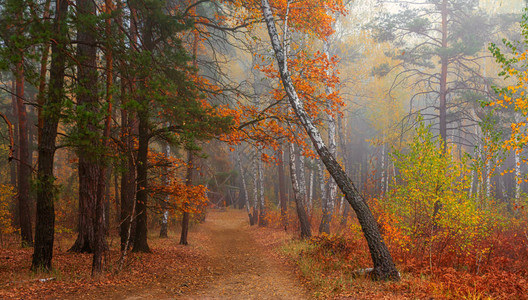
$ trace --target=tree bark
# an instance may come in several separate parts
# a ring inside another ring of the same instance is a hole
[[[371,276],[375,279],[382,279],[399,280],[400,276],[395,266],[391,256],[380,232],[378,228],[377,223],[368,206],[351,181],[336,160],[331,154],[324,143],[318,130],[304,109],[303,105],[297,94],[289,73],[284,67],[286,63],[283,49],[281,48],[277,30],[274,21],[272,12],[268,0],[261,0],[261,8],[268,30],[271,42],[278,64],[282,82],[290,103],[294,110],[298,118],[312,141],[313,145],[327,169],[336,182],[355,211],[368,244],[374,266]]]
[[[236,158],[238,166],[240,171],[240,175],[242,184],[242,192],[244,196],[246,209],[248,214],[250,225],[254,225],[252,223],[253,221],[250,209],[251,204],[250,206],[248,191],[245,175],[245,173],[241,162],[240,155],[240,148],[238,148],[236,154]]]
[[[517,149],[514,150],[515,168],[515,175],[514,179],[515,183],[515,196],[514,201],[516,206],[519,205],[521,196],[521,184],[523,180],[522,178],[521,169],[521,151]],[[522,120],[521,113],[519,112],[515,112],[514,116],[515,120],[516,123],[520,123]]]
[[[280,204],[281,220],[281,224],[285,231],[287,228],[287,209],[286,188],[285,183],[284,164],[283,160],[284,154],[282,148],[282,144],[279,144],[279,148],[277,152],[278,158],[277,169],[278,167],[278,176],[279,198]]]
[[[316,176],[315,175],[315,170],[313,169],[314,163],[313,165],[313,160],[311,160],[311,166],[309,171],[309,175],[308,184],[309,182],[308,197],[307,210],[308,214],[310,214],[312,210],[313,204],[313,200],[315,185],[315,180]]]
[[[167,208],[168,196],[169,195],[166,195],[164,200],[161,200],[161,209],[163,213],[161,221],[160,232],[159,238],[168,238],[168,224],[169,212]],[[170,185],[168,174],[168,168],[165,168],[165,173],[162,177],[163,184],[166,186]],[[170,146],[167,142],[164,146],[165,154],[168,159],[170,156]]]
[[[264,195],[264,178],[263,174],[264,168],[263,163],[261,158],[259,157],[257,163],[258,161],[258,165],[257,169],[258,171],[259,193],[259,197],[258,208],[259,212],[258,217],[258,226],[266,226],[267,222],[265,218],[266,216],[265,200]],[[260,152],[259,150],[259,154],[260,156]]]
[[[11,88],[12,92],[11,99],[11,105],[13,125],[13,140],[14,142],[12,152],[13,150],[13,157],[14,161],[11,165],[10,174],[11,172],[11,184],[13,188],[17,189],[18,173],[19,151],[17,150],[19,138],[18,137],[18,110],[17,105],[18,107],[16,92],[16,79],[13,79]],[[19,226],[19,215],[17,212],[14,219],[16,225]],[[18,213],[18,207],[19,203],[17,198],[14,199],[16,206],[16,210]]]
[[[77,36],[78,42],[76,59],[78,63],[78,71],[77,78],[79,89],[77,100],[78,110],[93,114],[89,115],[79,114],[77,123],[80,145],[77,150],[79,161],[78,167],[79,189],[79,207],[78,236],[74,244],[69,251],[83,253],[93,253],[95,245],[96,208],[98,191],[98,183],[100,163],[99,153],[100,137],[97,127],[98,100],[97,81],[97,49],[95,45],[95,24],[87,23],[86,19],[96,15],[96,4],[91,0],[77,0]]]
[[[259,200],[259,192],[258,163],[259,165],[258,158],[258,153],[256,150],[255,152],[253,170],[254,170],[253,175],[253,184],[254,188],[253,197],[254,203],[253,201],[252,216],[252,220],[251,225],[255,225],[258,223],[258,219],[259,213],[258,214]]]
[[[445,155],[447,148],[447,81],[448,65],[449,61],[447,56],[448,44],[448,39],[447,14],[448,16],[447,1],[449,0],[442,0],[441,16],[442,20],[441,23],[442,45],[441,49],[442,49],[440,60],[441,65],[440,84],[440,95],[439,112],[440,134],[441,139],[444,141],[443,146],[443,152]]]
[[[326,189],[327,196],[323,198],[323,206],[322,204],[323,212],[319,230],[320,233],[325,233],[330,234],[330,223],[332,219],[334,211],[336,199],[337,191],[337,187],[333,178],[329,178]],[[336,157],[337,152],[336,133],[336,122],[334,116],[327,114],[328,122],[328,135],[329,151],[332,156]],[[330,44],[327,38],[323,45],[323,51],[327,57],[328,60],[330,60]],[[325,91],[328,96],[333,92],[331,88],[327,86]],[[327,108],[330,112],[331,108],[331,104],[327,102]],[[327,70],[327,75],[330,75],[330,69]]]
[[[138,111],[139,127],[139,143],[136,167],[137,177],[136,202],[135,231],[133,252],[144,252],[151,253],[149,245],[148,247],[147,236],[148,230],[147,225],[148,179],[148,155],[149,131],[148,114],[145,107]]]
[[[42,56],[40,66],[39,83],[37,99],[38,106],[37,111],[38,129],[42,128],[43,124],[43,120],[42,109],[45,103],[46,93],[45,94],[46,82],[46,74],[48,69],[47,66],[49,53],[50,43],[44,43],[42,51]],[[46,0],[45,5],[43,16],[44,19],[48,19],[50,14],[50,10],[51,0]],[[40,132],[41,132],[39,129],[38,134],[37,143],[40,144],[41,139]]]
[[[58,123],[64,95],[65,56],[63,52],[66,44],[67,34],[67,28],[63,23],[66,18],[68,7],[68,1],[64,0],[57,0],[53,32],[54,42],[52,45],[52,54],[48,98],[43,108],[46,118],[43,118],[43,123],[39,133],[41,140],[38,147],[37,196],[37,213],[34,250],[31,269],[35,271],[41,270],[50,271],[53,253],[54,231],[55,214],[54,209],[54,200],[56,196],[56,188],[54,184],[55,179],[53,175],[54,156],[56,148],[56,140]]]
[[[23,247],[32,246],[33,244],[32,228],[30,212],[30,200],[29,196],[30,186],[31,168],[28,138],[27,114],[24,99],[24,71],[22,61],[18,61],[16,65],[15,78],[16,76],[16,94],[17,102],[18,124],[18,159],[18,182],[17,186],[19,223],[20,225],[22,245]],[[21,56],[23,60],[23,53],[20,53]]]
[[[290,159],[289,163],[290,169],[290,173],[295,202],[296,204],[296,210],[300,225],[301,237],[303,239],[311,237],[311,227],[305,207],[304,203],[306,202],[306,190],[302,188],[300,181],[301,179],[296,175],[298,174],[296,164],[296,160],[300,156],[295,152],[295,147],[293,143],[289,143],[289,153]],[[304,170],[300,170],[300,172],[304,172]]]
[[[107,185],[107,178],[110,179],[111,173],[108,168],[108,159],[100,159],[97,189],[95,213],[95,237],[94,252],[92,264],[92,276],[100,276],[103,272],[106,246],[105,233],[108,227],[107,223],[109,220],[109,185]],[[108,153],[109,149],[109,143],[111,127],[111,122],[113,110],[113,95],[112,91],[113,85],[113,60],[112,45],[107,42],[105,57],[106,61],[106,101],[108,106],[106,113],[102,141],[102,147],[103,153]],[[105,33],[108,39],[111,34],[111,19],[108,17],[105,22]],[[111,0],[105,0],[105,12],[110,16],[113,9],[113,4]]]
[[[131,246],[130,242],[134,240],[135,234],[135,222],[132,222],[136,211],[132,209],[135,207],[136,183],[135,149],[133,136],[137,133],[136,119],[133,113],[125,108],[121,108],[121,140],[126,149],[125,152],[123,171],[121,178],[121,183],[120,196],[121,200],[120,207],[120,223],[119,227],[121,246],[121,250],[124,250],[125,245]],[[135,9],[130,7],[131,22],[130,23],[130,40],[132,44],[137,44],[137,32],[135,24],[137,23]],[[122,107],[126,107],[126,93],[127,91],[125,83],[128,78],[121,76],[121,101]],[[120,26],[124,25],[121,13],[116,20]],[[119,11],[122,11],[123,7],[122,3],[118,1]],[[134,84],[135,80],[131,79],[132,85],[130,89],[135,89]],[[126,67],[124,63],[120,67],[123,72]],[[123,39],[121,42],[124,47],[125,43]]]
[[[136,206],[137,215],[136,216],[135,235],[133,252],[151,252],[147,242],[147,213],[148,191],[148,153],[150,134],[149,111],[149,101],[144,94],[138,99],[139,105],[137,115],[139,124],[138,129],[138,151],[136,167],[137,173]],[[146,18],[142,27],[142,40],[145,51],[153,51],[155,47],[154,40],[154,26],[152,16],[147,14]],[[140,88],[146,91],[148,78],[140,78],[141,85]]]
[[[183,207],[182,224],[180,242],[181,245],[188,245],[188,239],[189,219],[190,217],[188,209],[189,203],[187,202],[191,199],[186,199],[186,202],[184,202]],[[186,187],[192,187],[193,183],[194,163],[194,156],[191,150],[188,150],[188,162],[186,180]]]

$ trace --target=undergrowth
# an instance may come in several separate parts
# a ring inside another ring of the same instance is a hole
[[[281,252],[295,262],[302,277],[306,282],[315,298],[362,299],[421,299],[425,298],[444,299],[527,299],[528,295],[527,281],[524,272],[510,272],[488,267],[486,273],[476,274],[464,269],[457,269],[449,267],[438,267],[431,270],[426,266],[418,268],[414,265],[410,265],[400,262],[398,266],[402,272],[402,280],[398,282],[374,282],[363,276],[359,276],[357,271],[372,266],[367,251],[362,242],[342,235],[320,235],[305,241],[299,240],[292,240],[281,247]]]

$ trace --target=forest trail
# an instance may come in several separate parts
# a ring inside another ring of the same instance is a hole
[[[207,233],[206,251],[211,260],[210,265],[215,275],[214,279],[207,287],[192,294],[189,299],[308,299],[308,294],[290,268],[281,263],[272,253],[270,249],[255,239],[256,230],[248,225],[247,214],[242,211],[229,211],[225,212],[213,212],[208,215],[207,223],[203,224],[201,230]]]
[[[310,299],[309,293],[302,285],[292,266],[279,257],[275,247],[291,237],[283,231],[266,227],[249,226],[247,214],[243,211],[237,210],[218,211],[210,209],[206,222],[193,227],[189,233],[189,246],[179,245],[179,233],[171,231],[169,239],[160,239],[155,231],[151,232],[150,242],[152,253],[131,253],[122,272],[114,273],[119,256],[119,251],[115,243],[109,242],[113,246],[107,257],[107,275],[100,280],[90,278],[91,254],[78,254],[65,251],[71,242],[57,242],[54,258],[54,266],[58,269],[52,274],[40,274],[34,275],[29,271],[32,249],[0,249],[0,299],[126,299],[130,300],[145,299]],[[39,282],[38,278],[46,278],[54,276],[54,280]]]
[[[148,289],[143,289],[139,294],[135,294],[133,290],[128,290],[128,300],[145,299],[171,299],[175,298],[184,299],[309,299],[309,293],[302,285],[292,269],[278,258],[274,250],[261,239],[262,235],[273,234],[272,229],[249,227],[247,214],[243,211],[234,210],[220,211],[213,210],[208,213],[206,222],[190,233],[189,246],[200,253],[201,260],[198,265],[193,263],[192,269],[202,271],[184,276],[198,276],[202,278],[185,278],[189,283],[189,288],[178,289],[181,292],[172,293],[166,286],[154,284]],[[187,283],[172,279],[165,283],[187,287]],[[200,281],[200,284],[194,284],[193,281]]]

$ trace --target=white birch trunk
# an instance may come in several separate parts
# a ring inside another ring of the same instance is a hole
[[[304,195],[303,200],[303,206],[306,207],[307,203],[306,191],[307,191],[306,185],[305,168],[305,158],[304,156],[300,154],[300,150],[298,148],[298,151],[294,153],[297,157],[299,164],[298,172],[299,182],[299,190],[302,195]]]
[[[490,199],[491,195],[491,173],[492,163],[492,159],[488,159],[486,165],[486,188],[485,186],[486,198],[489,199]]]
[[[522,181],[521,166],[521,151],[516,149],[514,149],[515,165],[515,204],[518,205],[520,200],[521,194],[521,185]],[[521,115],[519,112],[515,112],[515,122],[519,124],[522,120],[521,119]]]
[[[260,152],[259,150],[258,165],[258,171],[259,191],[259,225],[264,225],[265,209],[264,188],[263,164],[263,162],[260,156]]]
[[[316,172],[312,169],[314,168],[310,168],[309,175],[309,186],[308,201],[308,205],[307,207],[308,213],[311,213],[312,208],[313,204],[313,200],[314,188],[315,178],[314,173]]]
[[[317,165],[318,167],[319,179],[321,195],[321,204],[324,210],[327,204],[326,197],[326,190],[325,171],[324,164],[322,163],[318,163]]]
[[[287,63],[284,51],[281,46],[272,11],[268,0],[261,0],[261,9],[268,31],[271,42],[279,68],[281,79],[289,101],[297,116],[310,138],[315,149],[331,175],[344,193],[347,200],[353,207],[366,239],[374,266],[370,274],[372,278],[388,280],[400,280],[400,275],[396,268],[391,255],[386,245],[380,232],[375,219],[365,201],[335,158],[331,155],[322,138],[318,130],[305,110],[302,102],[298,96],[289,73],[284,67]]]
[[[332,156],[336,158],[337,156],[336,128],[336,121],[333,115],[328,114],[328,135],[329,151]],[[328,209],[327,213],[329,220],[330,223],[335,207],[337,191],[337,186],[334,179],[330,176],[328,183],[328,188],[327,209]],[[330,45],[328,37],[324,42],[323,46],[323,50],[329,61],[330,59]],[[329,86],[326,86],[325,91],[327,95],[329,95],[334,92],[332,90]],[[327,109],[331,111],[331,104],[327,102]],[[326,70],[328,76],[331,75],[331,69]]]
[[[240,157],[240,149],[237,149],[236,154],[236,159],[240,172],[241,179],[242,185],[242,191],[244,194],[245,200],[245,204],[248,215],[251,216],[249,198],[247,186],[244,169],[243,168]]]
[[[385,195],[386,174],[385,154],[386,146],[384,142],[383,141],[381,156],[381,192],[382,196]]]
[[[162,227],[167,228],[168,224],[169,212],[167,208],[166,207],[169,202],[169,195],[166,195],[164,200],[165,202],[164,206],[165,208],[163,212],[162,219],[161,221]],[[168,159],[170,156],[170,146],[167,142],[165,145],[165,154]],[[168,174],[165,177],[165,181],[164,183],[166,186],[170,185],[170,180]]]
[[[302,184],[301,185],[302,179],[297,175],[304,172],[298,172],[296,161],[299,157],[299,156],[295,149],[296,148],[293,143],[289,143],[289,163],[290,173],[292,184],[292,188],[296,205],[296,210],[300,225],[301,237],[306,238],[311,236],[311,230],[309,221],[304,207],[304,203],[306,202],[306,190],[301,188]]]
[[[259,167],[258,158],[258,153],[256,150],[255,152],[254,158],[253,179],[254,188],[253,193],[253,210],[254,218],[257,214],[258,215],[259,191],[259,180],[258,165]]]

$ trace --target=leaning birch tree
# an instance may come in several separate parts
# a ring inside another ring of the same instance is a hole
[[[267,27],[271,42],[279,68],[280,78],[289,101],[297,117],[310,138],[315,149],[329,172],[355,211],[369,247],[374,266],[371,274],[373,279],[381,279],[400,280],[400,275],[396,268],[391,256],[378,228],[376,221],[365,201],[347,175],[330,152],[323,141],[320,133],[305,110],[296,90],[287,67],[288,62],[285,56],[284,50],[281,44],[270,4],[268,0],[261,0],[261,10]]]

